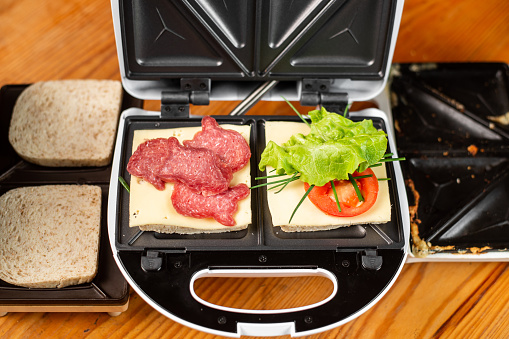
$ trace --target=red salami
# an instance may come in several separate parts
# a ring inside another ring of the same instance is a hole
[[[137,149],[131,157],[127,166],[127,169],[130,174],[144,179],[153,185],[159,190],[164,190],[165,184],[158,175],[159,170],[170,156],[170,149],[168,139],[162,138],[149,140],[139,145]]]
[[[231,168],[234,173],[245,166],[249,160],[251,155],[250,148],[243,136],[237,131],[226,129],[222,129],[214,118],[205,115],[202,120],[202,131],[196,133],[192,140],[183,141],[184,146],[199,147],[203,147],[215,151]]]
[[[216,153],[208,149],[182,146],[174,136],[168,139],[157,139],[149,140],[140,145],[130,159],[127,169],[132,175],[143,178],[160,190],[164,190],[164,182],[181,182],[197,193],[201,193],[205,196],[221,193],[227,189],[233,176],[231,169]]]
[[[236,224],[233,216],[237,211],[239,201],[249,196],[250,190],[246,184],[229,187],[234,172],[246,166],[251,156],[250,147],[242,135],[236,131],[225,129],[219,126],[215,119],[207,116],[202,119],[202,131],[196,133],[193,139],[184,141],[182,146],[175,137],[148,140],[140,145],[131,157],[128,164],[127,169],[131,175],[145,179],[159,190],[165,190],[165,182],[175,183],[171,198],[173,206],[179,214],[196,218],[213,218],[220,223],[227,226],[232,226]]]
[[[182,215],[197,218],[207,218],[211,217],[220,223],[226,226],[234,226],[236,223],[233,217],[238,208],[238,202],[246,197],[250,194],[250,190],[246,184],[239,184],[219,194],[207,197],[196,193],[183,184],[178,183],[174,185],[174,190],[171,197],[173,206],[178,213]]]

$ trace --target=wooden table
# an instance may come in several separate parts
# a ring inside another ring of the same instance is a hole
[[[505,263],[416,263],[406,265],[393,287],[374,307],[358,318],[340,327],[312,336],[312,338],[428,338],[432,337],[473,338],[509,338],[509,265]],[[109,0],[1,0],[0,5],[0,85],[26,83],[54,79],[77,78],[98,78],[119,79],[119,74]],[[509,62],[509,2],[497,0],[406,0],[394,62],[467,61],[494,61]],[[104,313],[11,313],[0,319],[0,336],[7,338],[20,337],[73,337],[124,337],[211,338],[215,336],[193,330],[170,320],[155,311],[133,292],[128,310],[116,318]],[[225,292],[225,303],[250,308],[263,302],[268,307],[282,307],[320,297],[330,289],[330,283],[321,279],[275,279],[246,281],[209,279],[203,282],[200,288],[203,292],[216,295]],[[213,103],[212,109],[229,111],[236,103]],[[258,109],[269,109],[276,112],[282,107],[275,103],[263,103]],[[146,102],[146,108],[158,110],[158,102]],[[304,298],[303,290],[318,292]],[[195,110],[196,115],[205,111]]]

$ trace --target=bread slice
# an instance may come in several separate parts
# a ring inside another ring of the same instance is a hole
[[[0,279],[11,284],[31,288],[60,288],[92,281],[97,272],[99,247],[101,208],[101,188],[97,186],[81,185],[48,185],[46,186],[24,187],[10,190],[0,197]]]
[[[194,234],[201,233],[216,233],[236,231],[246,229],[252,220],[251,203],[251,195],[239,202],[237,211],[234,217],[236,226],[225,226],[211,218],[198,219],[181,215],[176,212],[171,203],[171,197],[173,190],[173,184],[167,182],[163,191],[157,190],[153,185],[142,179],[131,175],[130,186],[130,212],[129,227],[137,227],[145,231],[154,231],[162,233]],[[136,150],[138,145],[150,139],[175,137],[181,142],[192,139],[197,132],[201,131],[201,127],[183,127],[179,128],[150,130],[134,130],[132,153]],[[234,174],[230,186],[234,186],[243,183],[250,187],[251,180],[249,161],[246,166]],[[244,125],[232,125],[219,125],[223,128],[238,131],[249,144],[250,137],[250,126]]]
[[[15,151],[25,160],[38,165],[54,167],[104,166],[110,163],[112,157],[114,138],[121,106],[122,94],[122,87],[119,81],[107,80],[61,80],[35,83],[26,88],[19,97],[14,107],[9,130],[9,140]]]
[[[275,193],[279,190],[268,190],[267,193],[268,204],[272,219],[273,227],[280,226],[283,231],[288,232],[309,232],[314,231],[329,230],[352,225],[365,224],[378,224],[385,223],[391,220],[391,204],[389,194],[389,190],[387,181],[379,181],[379,192],[377,200],[372,208],[366,212],[358,216],[350,217],[336,217],[327,215],[317,208],[307,197],[300,206],[289,224],[289,220],[295,208],[304,194],[305,190],[301,181],[297,180],[289,184],[281,192]],[[305,135],[309,133],[310,129],[306,124],[297,122],[287,122],[269,121],[265,123],[266,141],[267,143],[271,140],[280,145],[284,143],[294,134],[301,133]],[[371,168],[378,178],[387,178],[385,166],[380,166]],[[267,174],[273,169],[268,166]],[[271,179],[272,180],[281,180],[281,178]]]

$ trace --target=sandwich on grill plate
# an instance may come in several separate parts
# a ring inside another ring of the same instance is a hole
[[[385,223],[391,220],[391,206],[384,162],[389,160],[390,155],[386,154],[387,138],[385,133],[376,129],[368,118],[360,122],[354,122],[336,113],[330,113],[323,109],[308,112],[312,121],[294,122],[266,121],[265,127],[267,144],[258,167],[262,171],[266,170],[267,176],[258,179],[266,179],[267,183],[259,184],[267,187],[267,197],[273,225],[287,232],[303,232],[327,230],[358,224]]]
[[[131,175],[129,199],[129,227],[140,227],[140,230],[184,234],[229,232],[245,229],[251,223],[250,172],[250,126],[229,124],[220,126],[214,118],[207,116],[202,119],[202,126],[134,131],[132,155],[126,168]]]
[[[27,87],[20,95],[15,104],[9,128],[9,141],[17,153],[25,160],[38,165],[56,167],[105,166],[111,162],[114,138],[121,106],[122,96],[122,87],[119,81],[107,80],[59,80],[35,83]]]

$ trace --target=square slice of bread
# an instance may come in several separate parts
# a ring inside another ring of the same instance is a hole
[[[283,231],[290,232],[308,232],[313,231],[328,230],[346,226],[371,223],[376,224],[385,223],[391,220],[391,206],[387,181],[379,181],[379,193],[374,206],[366,212],[358,216],[350,217],[336,217],[327,215],[320,210],[307,198],[303,202],[289,224],[289,220],[295,208],[304,194],[305,190],[301,181],[297,180],[289,184],[280,192],[276,193],[277,190],[271,190],[267,191],[267,196],[269,208],[272,218],[273,227],[280,226]],[[298,122],[286,122],[268,121],[265,126],[266,138],[267,143],[271,140],[280,145],[284,143],[294,134],[301,133],[305,135],[309,133],[310,129],[306,124]],[[373,171],[378,178],[386,178],[386,171],[385,166],[372,167]],[[267,173],[271,172],[272,168],[267,168]],[[274,180],[280,180],[281,178],[271,179]]]
[[[162,233],[194,234],[201,233],[218,233],[236,231],[247,228],[252,219],[251,206],[251,195],[239,202],[238,209],[234,216],[236,226],[225,226],[211,218],[198,219],[181,215],[176,212],[171,203],[171,197],[173,190],[173,184],[166,182],[164,191],[159,191],[151,184],[135,176],[131,176],[130,187],[130,218],[129,223],[130,227],[137,227],[145,231],[154,231]],[[201,131],[201,127],[183,127],[181,128],[150,130],[138,130],[134,131],[132,152],[134,152],[140,144],[150,139],[176,137],[181,143],[185,140],[190,140],[197,132]],[[251,186],[250,161],[245,167],[235,173],[229,186],[234,186],[241,183]],[[221,124],[221,128],[234,130],[240,133],[249,144],[250,138],[250,126],[229,124],[227,125]]]
[[[61,80],[35,83],[26,88],[18,98],[15,104],[9,128],[9,141],[17,153],[25,160],[38,165],[53,167],[103,166],[109,164],[112,157],[114,138],[121,106],[122,94],[122,87],[119,81],[107,80]]]
[[[23,187],[8,191],[0,197],[0,279],[11,284],[31,288],[60,288],[92,281],[97,272],[100,234],[101,202],[101,188],[97,186],[81,185],[47,185],[45,186]]]

